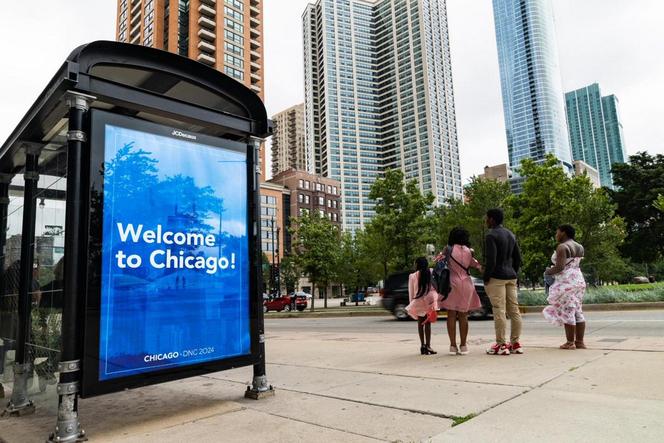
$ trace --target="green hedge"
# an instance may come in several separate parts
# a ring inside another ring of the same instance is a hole
[[[660,284],[654,285],[629,285],[595,288],[590,288],[587,292],[584,298],[584,304],[632,303],[645,302],[664,302],[664,285]],[[519,294],[519,301],[522,306],[538,306],[547,305],[546,296],[543,290],[522,290]]]

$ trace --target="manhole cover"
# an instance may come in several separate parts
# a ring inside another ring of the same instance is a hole
[[[599,340],[599,342],[603,342],[618,343],[622,342],[626,340],[625,338],[607,338]]]

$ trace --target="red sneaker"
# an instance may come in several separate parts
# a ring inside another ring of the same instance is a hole
[[[516,354],[522,354],[524,353],[524,349],[523,348],[519,342],[515,342],[510,345],[510,349],[511,353]]]
[[[509,345],[505,344],[498,344],[496,343],[488,349],[486,350],[487,354],[492,355],[510,355],[510,349]]]

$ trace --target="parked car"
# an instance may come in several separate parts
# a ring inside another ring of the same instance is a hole
[[[274,297],[264,301],[264,312],[275,311],[280,312],[284,311],[289,312],[293,309],[293,305],[298,311],[303,311],[307,306],[307,302],[306,297],[302,296],[296,296],[294,301],[290,295],[282,295],[284,296]]]
[[[405,309],[409,302],[408,291],[408,284],[409,272],[402,272],[390,275],[386,280],[381,291],[383,307],[394,315],[399,320],[406,320],[410,318]],[[468,316],[471,318],[485,319],[492,315],[492,309],[490,301],[486,293],[482,279],[473,278],[475,288],[481,300],[482,308],[476,311],[472,311]]]
[[[301,296],[306,298],[307,300],[312,298],[312,295],[306,292],[300,292],[302,291],[298,292],[291,293],[291,296],[295,295],[296,296]]]

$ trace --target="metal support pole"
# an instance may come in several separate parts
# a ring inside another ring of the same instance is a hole
[[[88,139],[85,130],[85,123],[90,103],[95,98],[69,91],[66,99],[69,112],[67,172],[64,273],[63,292],[62,339],[61,361],[59,365],[59,383],[57,387],[59,401],[57,422],[54,433],[50,435],[48,442],[64,443],[86,441],[85,433],[80,424],[78,412],[78,394],[80,390],[81,370],[81,334],[79,320],[84,288],[80,278],[81,270],[86,267],[85,246],[87,218],[87,178],[84,173],[87,156],[86,148]]]
[[[274,388],[268,383],[266,372],[265,340],[264,323],[264,316],[261,296],[261,303],[255,303],[255,315],[257,319],[259,339],[258,350],[260,358],[259,362],[253,366],[253,379],[252,386],[248,386],[244,397],[257,400],[272,396],[275,394]],[[253,138],[250,146],[253,147],[253,163],[255,167],[254,174],[254,195],[253,204],[254,208],[253,212],[255,222],[260,221],[260,206],[259,187],[260,167],[258,160],[261,143],[260,139]],[[259,242],[256,246],[256,266],[254,270],[256,277],[255,292],[254,297],[259,297],[262,277],[261,267],[262,257],[261,250]],[[260,229],[254,228],[254,237],[260,235]]]
[[[3,412],[3,416],[19,416],[34,413],[35,407],[28,395],[28,380],[33,376],[33,365],[27,349],[27,344],[31,336],[31,315],[35,233],[37,183],[39,179],[38,168],[38,163],[41,147],[33,144],[26,144],[23,148],[25,152],[26,159],[24,175],[24,197],[21,244],[18,299],[18,329],[14,370],[14,381],[11,400]]]
[[[276,233],[276,269],[275,276],[276,280],[277,294],[281,295],[281,286],[280,263],[280,228],[281,227],[277,226]]]
[[[270,274],[271,278],[271,292],[273,296],[277,295],[275,290],[276,286],[276,278],[274,265],[275,265],[275,224],[274,216],[272,216],[271,221],[271,235],[272,257],[272,261],[270,264],[270,270],[271,270]]]
[[[5,264],[5,251],[7,228],[7,223],[9,200],[9,188],[12,177],[10,174],[6,174],[0,173],[0,332],[3,331],[2,321],[10,321],[10,312],[3,312],[3,307],[8,309],[8,306],[4,306],[5,298],[6,294],[5,290],[6,278],[4,274]],[[0,336],[0,378],[5,371],[5,356],[7,351],[6,340],[12,337],[4,337]],[[0,398],[4,398],[5,395],[3,386],[0,382]]]

